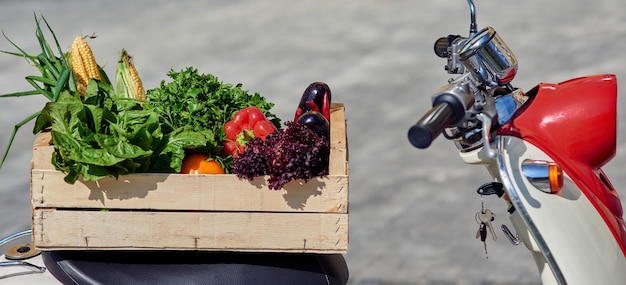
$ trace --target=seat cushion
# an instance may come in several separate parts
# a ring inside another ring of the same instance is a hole
[[[311,254],[247,253],[190,251],[43,251],[42,257],[46,266],[52,275],[64,284],[148,284],[153,285],[168,284],[318,284],[342,285],[348,282],[348,268],[342,255],[336,254],[323,255]]]

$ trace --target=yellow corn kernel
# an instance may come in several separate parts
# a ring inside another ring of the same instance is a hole
[[[76,82],[76,86],[80,94],[84,94],[86,91],[87,84],[90,79],[101,79],[100,71],[92,51],[88,44],[82,36],[77,36],[72,44],[70,55],[70,67],[72,70]]]
[[[122,49],[120,58],[118,62],[116,74],[116,83],[117,93],[119,97],[131,98],[139,100],[145,100],[145,91],[140,77],[133,63],[130,55],[123,49]]]

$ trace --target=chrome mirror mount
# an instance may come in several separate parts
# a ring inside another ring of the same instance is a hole
[[[475,10],[475,6],[473,2],[473,0],[468,0],[468,2],[470,9],[470,36],[469,34],[470,37],[474,36],[477,32],[476,14]]]

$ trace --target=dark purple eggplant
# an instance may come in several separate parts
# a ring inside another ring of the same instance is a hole
[[[330,121],[330,113],[331,95],[331,91],[327,84],[323,82],[314,82],[309,85],[305,90],[302,96],[295,114],[294,121],[298,121],[299,117],[305,112],[312,111],[321,113],[328,122]]]
[[[307,126],[316,132],[322,135],[328,139],[330,138],[330,126],[329,122],[320,112],[312,111],[305,112],[298,118],[297,123],[306,125]]]

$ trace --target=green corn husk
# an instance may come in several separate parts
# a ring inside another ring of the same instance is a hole
[[[122,49],[117,66],[115,81],[116,85],[116,95],[121,98],[127,98],[141,101],[145,100],[146,93],[138,73],[132,61],[132,59],[124,49]]]

